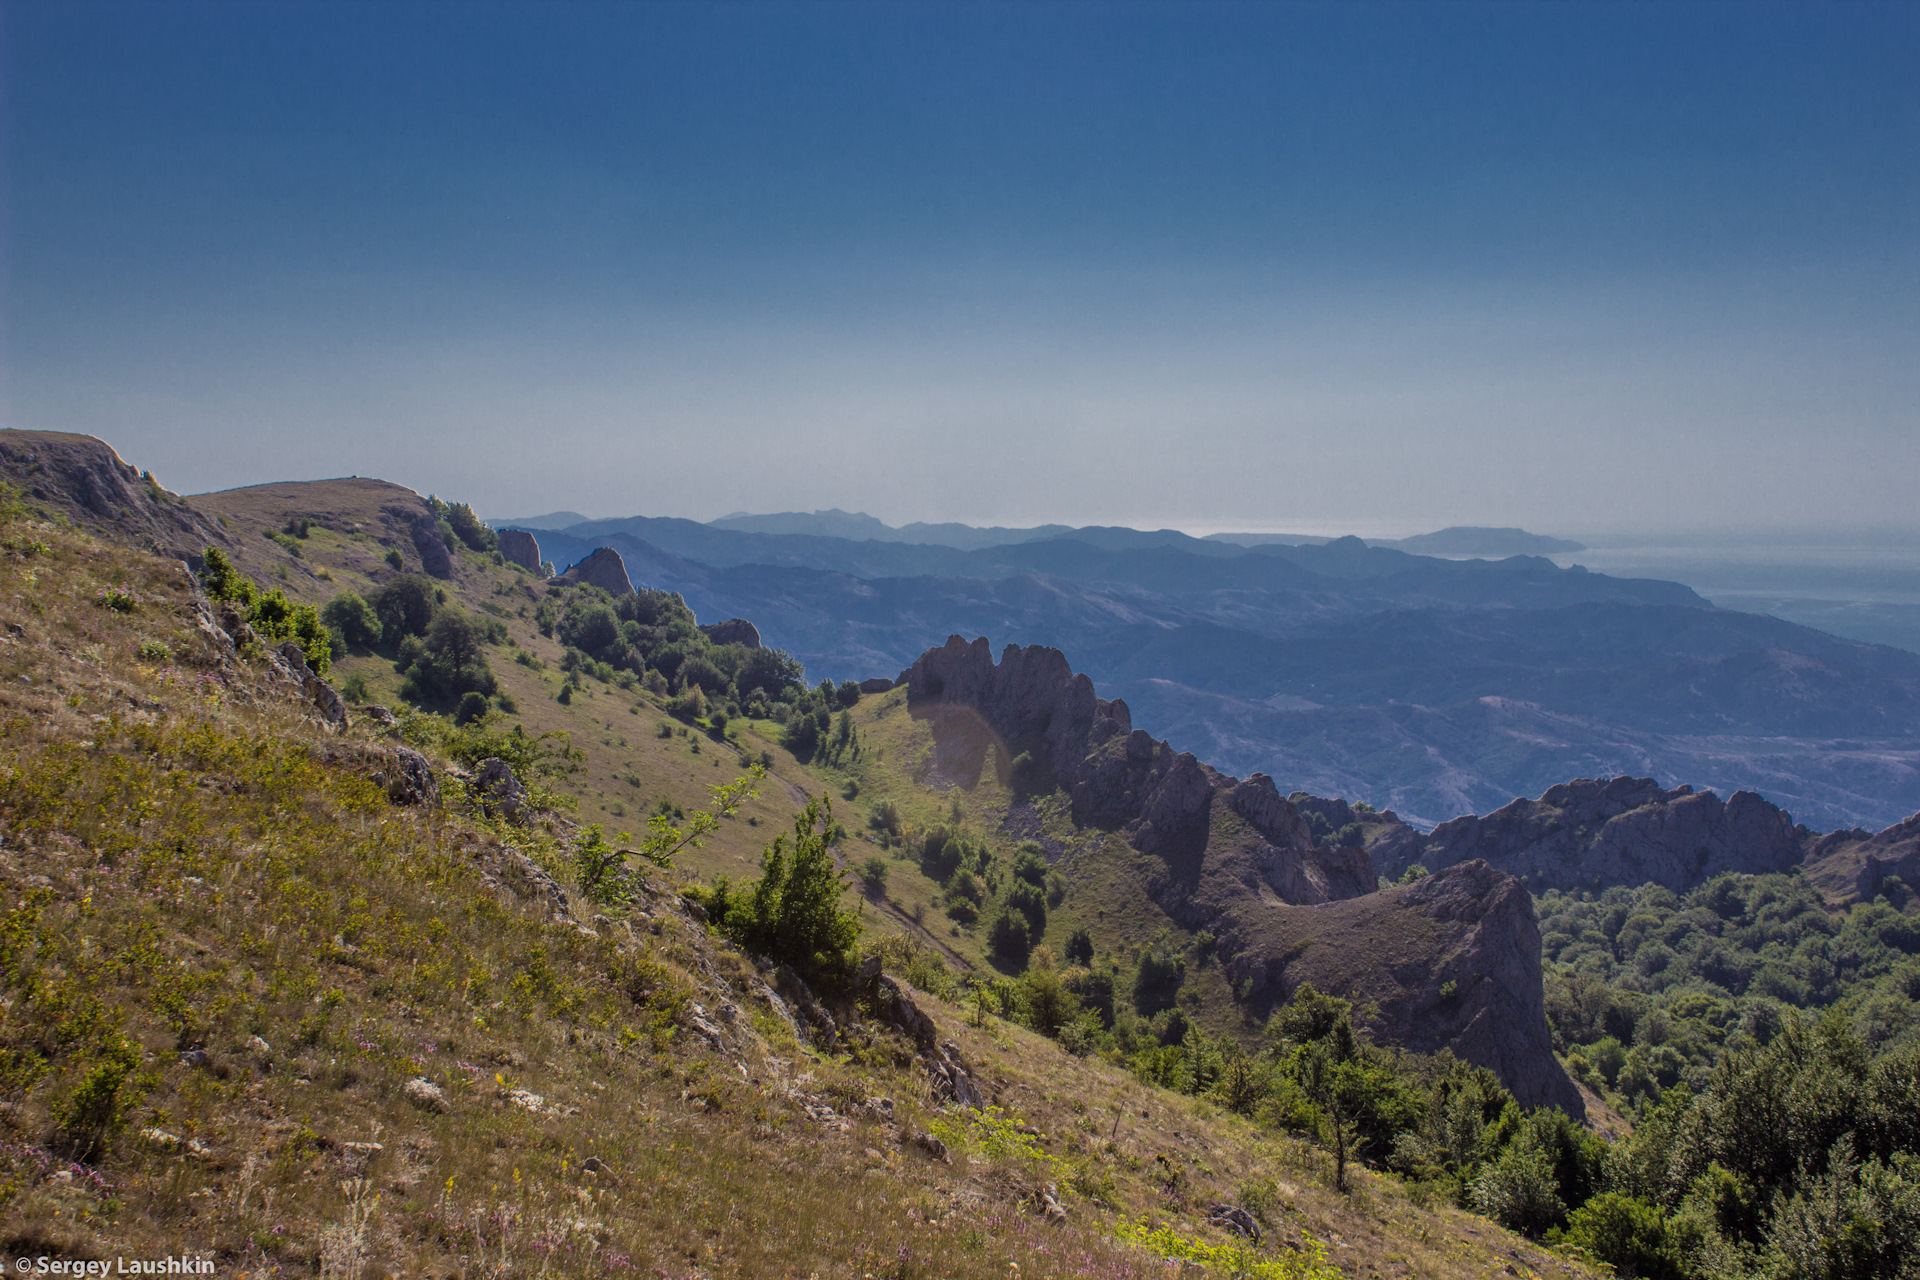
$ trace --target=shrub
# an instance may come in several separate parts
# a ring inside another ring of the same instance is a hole
[[[1026,965],[1031,948],[1031,935],[1028,922],[1024,914],[1004,906],[989,925],[988,941],[995,958],[1011,968],[1018,969]]]
[[[1065,954],[1070,963],[1085,966],[1091,966],[1094,954],[1094,946],[1089,930],[1084,926],[1078,926],[1070,934],[1065,945]]]
[[[1546,1152],[1530,1143],[1514,1141],[1505,1148],[1498,1160],[1486,1169],[1472,1186],[1471,1197],[1477,1210],[1512,1230],[1534,1237],[1541,1235],[1562,1217],[1566,1209],[1559,1195],[1553,1164]]]
[[[841,830],[833,820],[830,800],[816,797],[794,818],[791,848],[785,835],[776,838],[763,855],[761,877],[727,911],[721,932],[742,948],[791,966],[809,981],[837,979],[846,968],[847,954],[859,932],[858,916],[839,905],[845,887],[830,851]]]
[[[380,643],[382,632],[381,620],[368,602],[355,592],[345,591],[333,597],[321,610],[321,619],[333,634],[339,637],[344,646],[370,648]]]
[[[484,552],[495,550],[499,542],[496,532],[480,522],[469,504],[460,503],[449,506],[446,513],[446,521],[459,541],[473,551]]]
[[[1618,1192],[1602,1192],[1571,1213],[1562,1239],[1615,1268],[1619,1274],[1654,1280],[1678,1279],[1683,1273],[1669,1243],[1665,1213],[1657,1206]]]
[[[888,860],[877,854],[866,859],[861,868],[861,879],[870,893],[877,895],[884,891],[889,869]]]
[[[93,1065],[85,1071],[77,1084],[54,1108],[54,1121],[67,1145],[81,1159],[87,1159],[102,1143],[108,1141],[124,1125],[126,1114],[135,1100],[134,1091],[127,1088],[128,1080],[140,1063],[139,1050],[123,1036],[115,1035],[100,1045]]]
[[[388,550],[383,559],[394,571],[404,571],[404,557],[399,549],[394,548]]]

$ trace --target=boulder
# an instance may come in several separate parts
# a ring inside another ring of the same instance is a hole
[[[763,648],[760,634],[753,623],[739,618],[734,618],[718,623],[702,625],[700,629],[715,645],[737,645],[751,649]]]
[[[572,585],[589,585],[616,595],[631,594],[634,589],[619,552],[609,547],[599,547],[559,576],[555,581]]]
[[[505,821],[522,826],[530,816],[527,790],[505,762],[494,756],[481,761],[477,767],[471,785],[473,794],[480,804],[485,815],[491,817],[497,812]]]
[[[537,540],[532,533],[517,529],[498,530],[498,549],[507,562],[539,574],[542,566],[541,551]]]
[[[439,801],[439,783],[431,762],[420,752],[402,745],[396,745],[383,752],[371,774],[372,780],[385,788],[391,801],[396,805],[433,807]]]
[[[858,688],[863,695],[868,695],[888,692],[898,684],[897,679],[886,677],[873,677],[860,682]]]
[[[434,577],[445,579],[451,577],[453,566],[452,553],[447,545],[437,517],[429,511],[419,514],[412,527],[411,536],[426,573]]]

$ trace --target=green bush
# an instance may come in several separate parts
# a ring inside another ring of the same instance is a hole
[[[335,595],[321,610],[321,619],[333,634],[339,638],[346,647],[371,648],[381,643],[382,625],[374,609],[364,598],[351,590]]]
[[[723,934],[745,950],[791,966],[810,982],[833,982],[844,976],[848,953],[859,932],[858,916],[840,906],[845,885],[830,852],[842,831],[833,820],[830,799],[812,799],[794,820],[790,847],[786,834],[776,838],[763,854],[761,877],[738,897],[722,889],[717,924]]]

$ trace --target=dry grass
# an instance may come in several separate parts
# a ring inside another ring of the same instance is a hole
[[[246,669],[223,675],[189,626],[190,588],[175,567],[60,530],[12,525],[0,541],[0,840],[0,1051],[6,1055],[0,1141],[0,1256],[137,1257],[183,1252],[216,1258],[222,1274],[481,1275],[1000,1276],[1166,1276],[1170,1251],[1270,1275],[1303,1274],[1313,1240],[1344,1275],[1468,1276],[1573,1270],[1486,1222],[1412,1204],[1392,1179],[1366,1177],[1353,1197],[1329,1191],[1325,1158],[1311,1147],[1077,1059],[1024,1030],[927,1000],[1002,1109],[997,1125],[935,1108],[910,1048],[895,1035],[860,1030],[832,1057],[798,1044],[764,1000],[754,966],[711,940],[665,891],[645,894],[629,918],[555,917],[495,881],[510,838],[557,867],[558,850],[458,813],[397,810],[351,766],[354,756]],[[1272,1228],[1262,1246],[1235,1259],[1233,1241],[1203,1221],[1208,1203],[1255,1203]],[[662,738],[659,754],[603,752],[659,790],[706,780]],[[134,1050],[107,1119],[78,1123],[76,1100],[125,1039]],[[403,1087],[422,1076],[445,1093],[444,1115],[412,1104]],[[900,1138],[927,1129],[952,1138],[950,1166]],[[1048,1183],[1069,1212],[1065,1225],[1049,1225],[1034,1206]],[[726,849],[747,849],[769,833],[730,823]],[[100,603],[111,586],[132,588],[130,611]],[[777,786],[762,802],[777,814],[791,797]],[[837,779],[780,768],[817,788]],[[865,1106],[887,1097],[891,1120]]]

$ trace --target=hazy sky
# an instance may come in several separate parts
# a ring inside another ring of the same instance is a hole
[[[886,518],[1411,532],[1450,523],[1520,524],[1548,532],[1767,524],[1920,523],[1920,5],[1766,4],[911,4],[205,4],[3,0],[4,256],[0,413],[6,425],[96,433],[182,491],[359,472],[474,502],[484,513],[688,514],[842,506]]]

